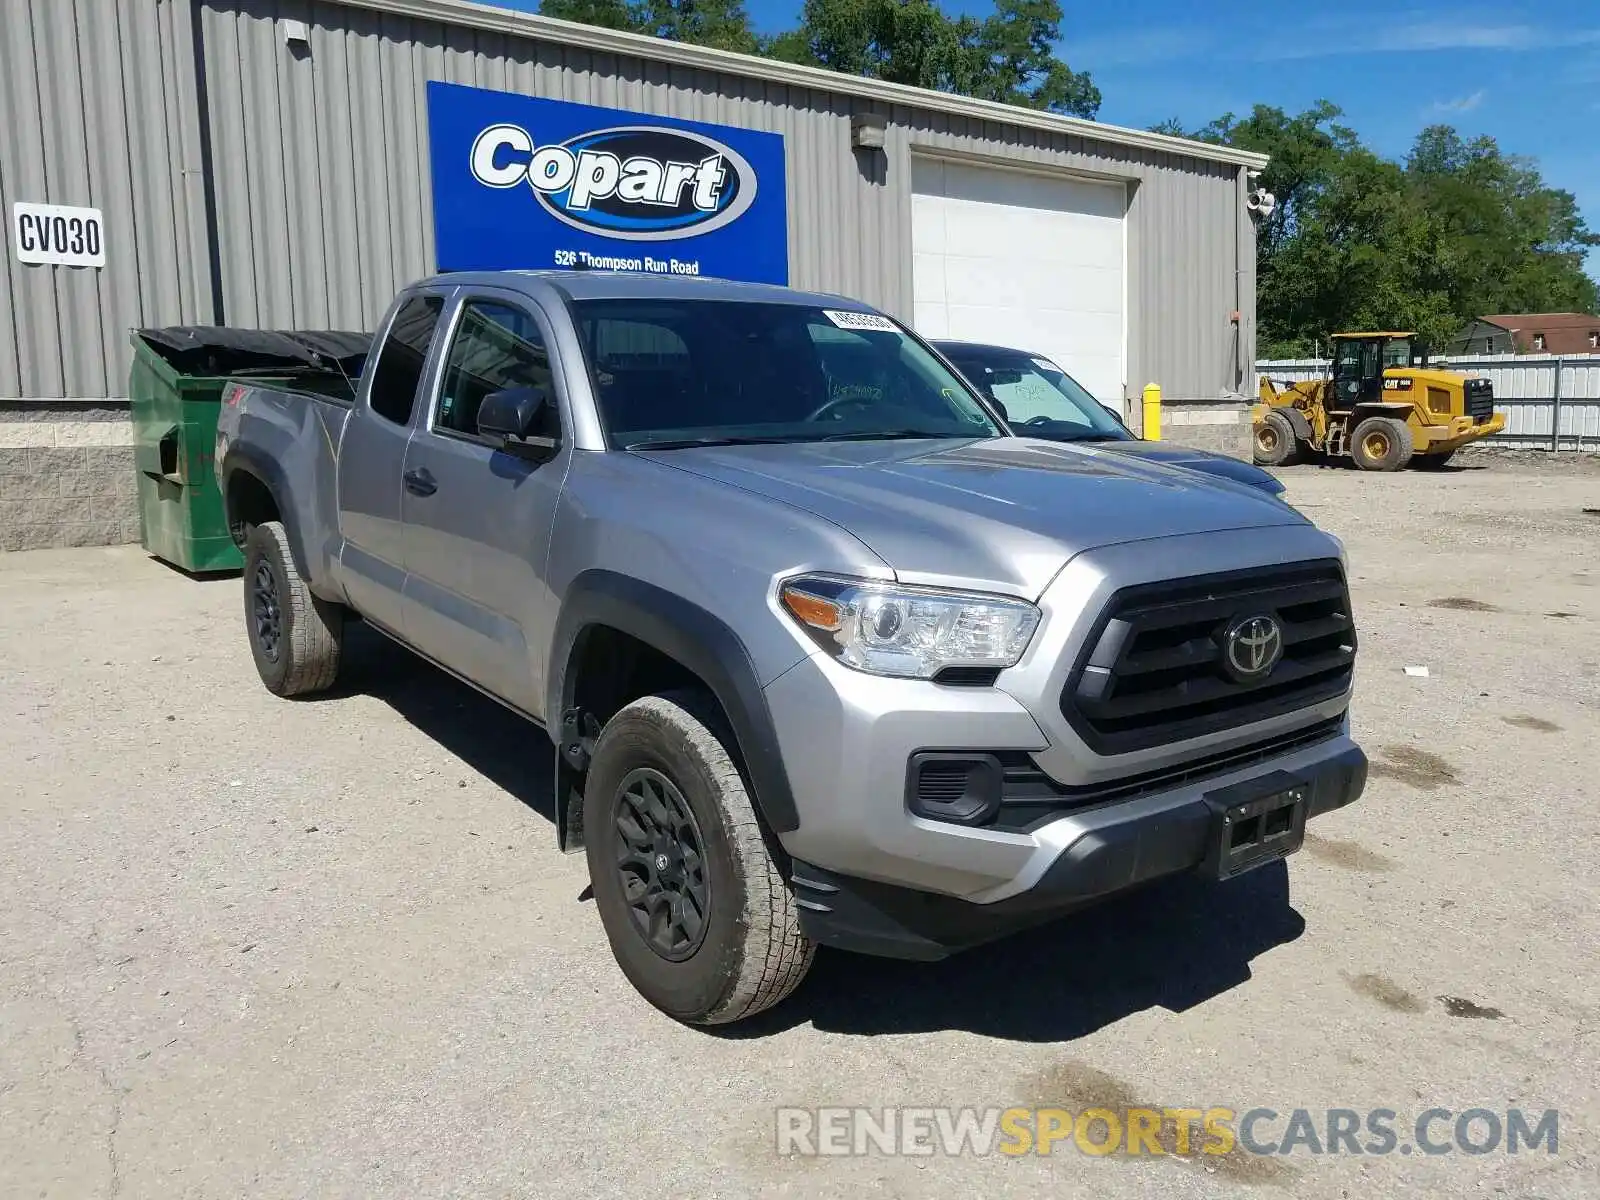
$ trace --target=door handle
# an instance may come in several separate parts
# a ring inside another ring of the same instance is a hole
[[[403,479],[406,489],[415,495],[424,497],[433,495],[437,490],[437,483],[431,473],[424,468],[418,468],[404,472]]]

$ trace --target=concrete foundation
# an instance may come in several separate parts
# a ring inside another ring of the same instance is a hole
[[[127,403],[114,400],[76,401],[0,401],[0,550],[108,545],[140,541],[132,427]]]
[[[1215,401],[1168,403],[1162,407],[1162,440],[1181,445],[1223,453],[1250,462],[1253,457],[1253,443],[1250,407],[1243,402]]]

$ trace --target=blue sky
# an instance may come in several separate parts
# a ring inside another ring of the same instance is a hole
[[[1495,3],[1375,3],[1370,0],[1331,0],[1246,4],[1231,0],[1066,0],[1061,55],[1072,67],[1090,71],[1103,94],[1102,121],[1141,128],[1174,115],[1189,127],[1263,101],[1295,112],[1325,97],[1345,109],[1347,123],[1380,152],[1403,156],[1419,129],[1436,122],[1452,123],[1466,135],[1492,134],[1507,152],[1535,157],[1548,182],[1576,193],[1592,229],[1600,226],[1600,4],[1593,0],[1499,0]],[[800,0],[745,0],[757,28],[771,32],[795,24]],[[941,0],[948,11],[983,15],[992,8],[989,0]],[[501,0],[516,7],[535,7],[533,0]]]

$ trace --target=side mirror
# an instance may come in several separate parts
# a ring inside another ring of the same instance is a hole
[[[554,448],[558,442],[556,414],[545,389],[537,386],[525,386],[494,392],[483,399],[478,414],[478,427],[482,435],[546,449]]]

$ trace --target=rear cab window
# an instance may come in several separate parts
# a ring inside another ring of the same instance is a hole
[[[430,345],[443,310],[443,298],[436,295],[414,295],[403,302],[395,315],[371,373],[372,377],[368,393],[370,406],[377,415],[395,424],[404,426],[409,424],[422,383]]]

